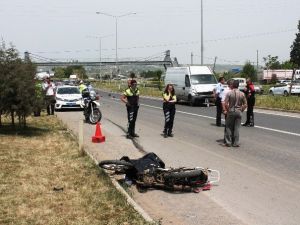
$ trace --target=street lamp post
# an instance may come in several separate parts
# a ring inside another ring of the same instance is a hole
[[[102,80],[101,74],[102,58],[102,53],[101,55],[102,49],[102,38],[113,36],[114,35],[107,35],[103,36],[86,36],[90,38],[95,38],[99,39],[99,60],[100,58],[99,63],[99,72],[100,80]]]
[[[102,12],[98,12],[100,11],[96,12],[96,14],[99,14],[109,16],[114,18],[115,20],[115,32],[116,36],[115,47],[115,52],[116,56],[115,57],[115,61],[117,73],[119,72],[118,63],[118,20],[119,18],[127,16],[137,14],[134,12],[132,12],[120,15],[114,15]]]

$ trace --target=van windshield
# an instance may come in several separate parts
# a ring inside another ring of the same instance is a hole
[[[200,84],[216,84],[217,82],[217,81],[214,75],[210,74],[195,74],[197,75],[192,75],[190,76],[191,84],[195,84],[193,85]]]

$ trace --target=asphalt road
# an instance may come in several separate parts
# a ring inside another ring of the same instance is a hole
[[[155,99],[141,98],[141,105],[137,122],[137,132],[142,136],[136,140],[145,152],[156,152],[169,166],[195,166],[208,167],[221,171],[221,183],[211,191],[206,193],[209,198],[245,224],[300,224],[300,196],[299,192],[300,188],[300,114],[279,113],[261,110],[255,112],[255,128],[242,127],[240,134],[241,138],[241,148],[225,148],[220,145],[225,129],[215,126],[215,107],[207,107],[203,106],[191,107],[184,104],[178,104],[175,119],[174,131],[175,137],[165,139],[161,136],[164,120],[162,110],[162,102]],[[118,94],[109,94],[105,92],[100,92],[104,116],[125,129],[127,124],[125,106],[120,102]],[[187,224],[200,224],[197,218],[197,212],[191,212],[189,207],[189,212],[193,214],[193,219]],[[202,204],[196,201],[191,204]]]
[[[294,114],[260,110],[255,112],[255,128],[242,127],[240,132],[241,148],[225,148],[220,145],[224,134],[224,128],[215,126],[215,107],[207,107],[203,106],[191,107],[184,104],[178,104],[175,118],[174,131],[175,137],[163,139],[162,134],[164,120],[161,101],[154,99],[142,98],[136,128],[141,137],[134,140],[139,150],[146,152],[154,152],[161,157],[167,166],[176,167],[180,166],[191,167],[201,166],[219,170],[221,174],[221,182],[209,191],[197,194],[191,193],[177,194],[161,191],[152,190],[142,194],[133,190],[135,200],[151,215],[155,218],[162,218],[162,224],[185,224],[189,225],[206,224],[252,224],[274,225],[279,224],[295,225],[300,223],[300,191],[300,114]],[[98,159],[114,159],[119,156],[128,154],[137,158],[142,153],[131,148],[125,137],[125,132],[127,125],[126,110],[118,95],[99,91],[105,129],[110,131],[110,141],[120,147],[115,150],[113,146],[106,152],[97,150],[95,145],[87,144],[99,155]],[[82,112],[63,112],[58,115],[75,129],[78,125],[78,120],[83,119]],[[85,131],[89,137],[95,130],[85,123]]]

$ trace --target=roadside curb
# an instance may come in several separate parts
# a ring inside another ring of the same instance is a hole
[[[129,195],[118,182],[114,178],[110,176],[105,172],[110,178],[114,186],[126,199],[129,204],[145,219],[145,221],[154,223],[155,222],[150,216],[139,204],[134,201],[132,197],[129,196]],[[96,165],[98,165],[99,162],[96,159],[92,154],[84,148],[83,149],[84,153],[85,153],[93,160]],[[76,139],[77,143],[79,140],[79,138],[71,129],[67,128],[68,133],[69,132],[71,136],[72,136]],[[69,127],[61,119],[57,117],[66,127]]]

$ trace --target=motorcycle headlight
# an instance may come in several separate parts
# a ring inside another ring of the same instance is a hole
[[[91,100],[96,100],[96,94],[93,90],[92,92],[91,90],[90,95]]]

